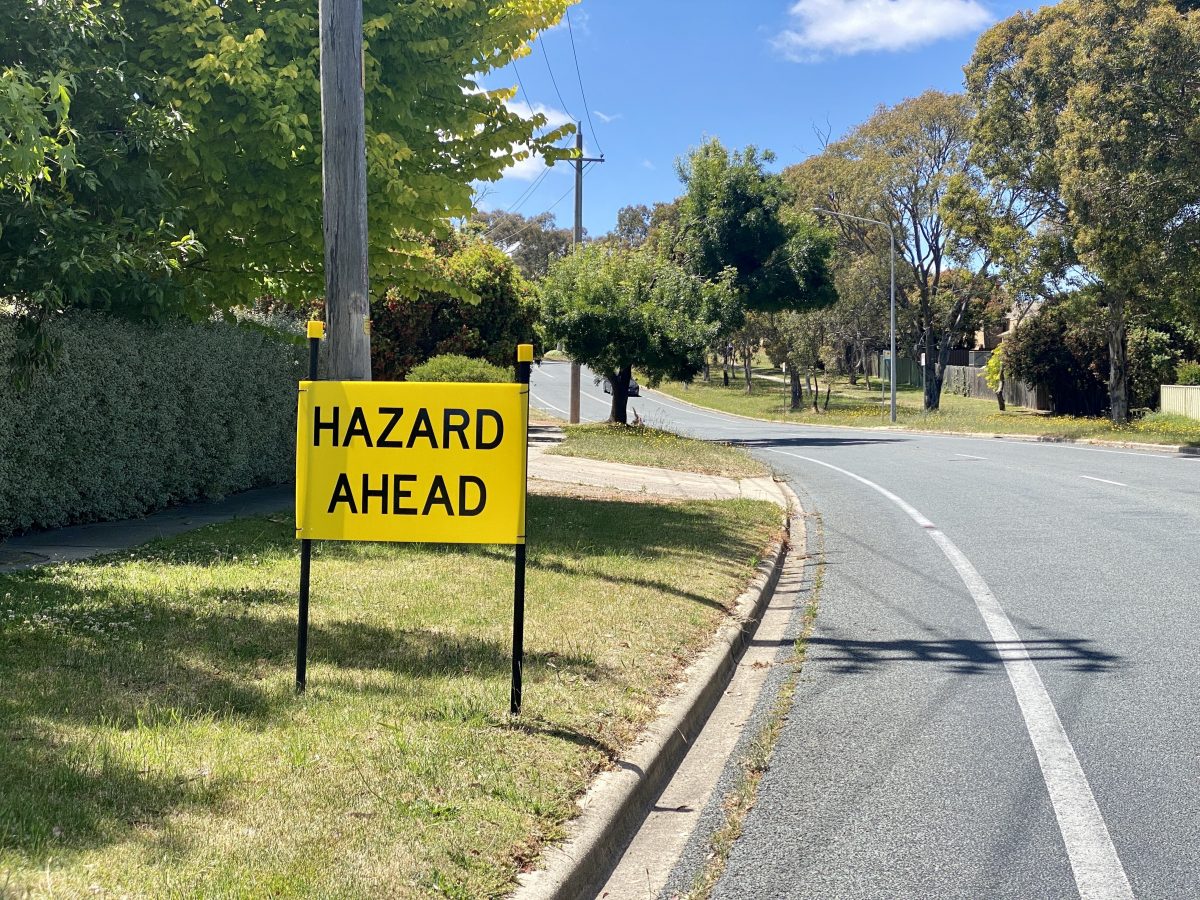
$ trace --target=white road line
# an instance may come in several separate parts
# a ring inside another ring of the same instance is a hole
[[[569,416],[569,412],[558,407],[550,403],[539,397],[531,391],[531,398],[535,404],[541,407],[550,409],[563,414]]]
[[[987,458],[980,456],[973,455],[960,453],[953,454],[963,458],[975,460],[986,461]]]
[[[1041,768],[1082,900],[1132,900],[1134,895],[1082,767],[1046,689],[1020,637],[1003,608],[978,571],[950,539],[910,504],[885,488],[861,476],[826,462],[777,449],[770,451],[829,468],[868,486],[894,503],[928,533],[954,567],[971,594],[994,642],[1007,648],[1002,658]]]
[[[537,371],[539,375],[543,375],[548,378],[552,379],[556,379],[557,376],[553,375],[546,369],[541,366],[539,366]]]
[[[1106,479],[1083,475],[1080,475],[1081,478],[1117,486],[1128,487],[1128,485],[1123,483]]]

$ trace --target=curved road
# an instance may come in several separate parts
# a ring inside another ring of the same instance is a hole
[[[919,898],[1200,897],[1200,678],[1196,675],[1200,628],[1200,458],[966,437],[762,423],[695,409],[653,392],[630,403],[647,423],[702,438],[742,443],[789,481],[821,525],[826,569],[819,610],[794,704],[753,808],[714,895],[721,898]],[[532,403],[566,418],[569,366],[548,362],[533,371]],[[609,402],[584,371],[584,420],[606,419]]]

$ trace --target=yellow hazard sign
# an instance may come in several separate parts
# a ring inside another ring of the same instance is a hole
[[[524,544],[527,461],[528,386],[524,384],[488,384],[306,381],[299,384],[296,489],[297,537],[301,539]]]

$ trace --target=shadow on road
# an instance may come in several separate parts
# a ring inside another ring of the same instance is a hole
[[[956,674],[980,674],[999,667],[1006,661],[1020,658],[1020,645],[967,639],[939,639],[933,640],[901,639],[870,641],[814,636],[807,641],[806,661],[810,664],[831,664],[836,673],[855,674],[878,670],[891,664],[918,662],[935,663]],[[1096,647],[1091,640],[1080,638],[1055,638],[1021,642],[1033,662],[1064,662],[1071,671],[1095,673],[1111,671],[1121,663],[1121,657]]]
[[[795,436],[796,437],[742,439],[732,438],[727,439],[727,443],[732,443],[750,449],[764,449],[818,447],[836,447],[873,444],[902,443],[908,442],[908,438],[892,437],[849,437]]]

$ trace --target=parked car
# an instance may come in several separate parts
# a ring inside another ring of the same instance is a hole
[[[627,395],[632,397],[636,397],[640,396],[640,386],[636,380],[631,378],[629,383]],[[612,386],[608,379],[603,379],[602,386],[604,393],[608,394],[612,394]]]

